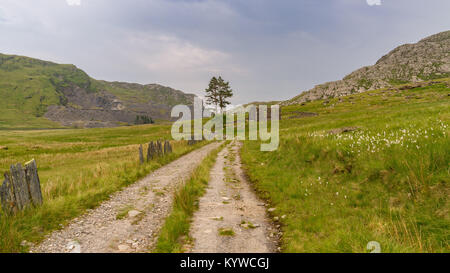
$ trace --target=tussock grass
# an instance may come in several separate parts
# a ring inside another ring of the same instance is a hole
[[[220,236],[234,236],[235,234],[235,233],[232,228],[220,228],[218,232]]]
[[[93,209],[103,201],[107,200],[111,194],[131,184],[156,169],[199,147],[202,143],[190,147],[184,142],[173,142],[173,153],[156,159],[142,165],[139,164],[138,150],[139,144],[159,139],[170,139],[170,125],[145,125],[143,126],[97,129],[67,130],[15,131],[0,131],[0,146],[7,146],[9,150],[0,150],[0,169],[2,173],[8,169],[11,164],[23,163],[34,157],[37,162],[44,200],[43,206],[36,208],[31,208],[12,217],[0,214],[0,252],[20,252],[27,251],[26,247],[20,245],[23,240],[36,243],[43,239],[45,235],[54,230],[59,229],[70,220],[80,215],[88,209]]]
[[[280,148],[274,152],[260,152],[260,142],[246,141],[241,154],[247,173],[262,197],[269,200],[276,209],[276,216],[287,215],[281,222],[283,231],[282,248],[284,252],[368,252],[366,246],[369,241],[379,241],[383,252],[450,252],[449,186],[450,160],[449,124],[450,120],[450,84],[447,79],[431,86],[400,91],[378,90],[330,100],[326,103],[318,101],[283,108],[280,132]],[[330,130],[347,126],[359,127],[357,131],[337,135],[329,134]],[[300,112],[311,112],[319,115],[298,118]]]
[[[179,253],[183,252],[183,244],[187,242],[182,238],[188,238],[192,215],[198,208],[198,200],[205,192],[210,176],[210,171],[216,160],[217,155],[224,146],[223,144],[221,146],[209,154],[194,171],[190,178],[180,190],[175,195],[173,208],[171,214],[167,217],[163,226],[160,232],[154,252],[161,253]]]

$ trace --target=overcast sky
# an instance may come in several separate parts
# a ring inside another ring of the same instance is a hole
[[[57,62],[74,64],[96,79],[148,83],[158,83],[201,96],[211,76],[220,75],[230,82],[235,92],[234,104],[265,100],[285,100],[326,81],[337,80],[362,66],[374,64],[378,58],[400,44],[416,42],[429,35],[450,29],[450,0],[214,0],[0,0],[0,53],[23,55]]]

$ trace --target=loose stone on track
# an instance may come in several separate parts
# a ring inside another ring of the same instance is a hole
[[[104,202],[99,207],[72,221],[63,229],[52,233],[39,245],[31,248],[31,252],[58,253],[80,252],[85,253],[143,252],[148,252],[153,246],[156,240],[156,236],[172,208],[173,194],[184,181],[189,178],[192,172],[213,149],[219,147],[221,143],[212,143],[181,157],[155,171],[143,179],[133,184],[121,191],[111,196],[110,200]],[[125,208],[129,208],[123,217],[117,217]]]
[[[241,161],[238,152],[242,144],[234,142],[219,153],[216,162],[211,171],[208,188],[204,196],[199,200],[199,209],[194,215],[190,233],[194,241],[192,246],[186,246],[190,252],[197,253],[265,253],[277,251],[278,238],[273,234],[278,234],[277,229],[273,226],[266,213],[266,209],[253,191],[241,168]]]

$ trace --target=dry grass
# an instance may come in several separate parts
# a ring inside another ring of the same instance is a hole
[[[184,142],[172,142],[174,153],[151,161],[142,165],[139,164],[138,150],[139,144],[159,139],[169,139],[170,125],[150,125],[141,126],[99,129],[77,130],[14,131],[0,131],[0,144],[9,148],[0,152],[0,171],[6,171],[10,164],[22,163],[34,158],[37,162],[44,200],[44,206],[37,208],[31,208],[12,217],[0,215],[0,252],[20,252],[28,250],[20,244],[24,240],[31,242],[38,242],[48,233],[59,228],[71,219],[80,215],[87,209],[93,209],[113,193],[134,182],[154,170],[203,144],[189,146]]]

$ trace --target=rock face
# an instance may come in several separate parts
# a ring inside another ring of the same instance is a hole
[[[324,99],[348,95],[392,86],[398,84],[449,77],[450,75],[450,31],[446,31],[438,34],[433,35],[414,44],[406,44],[398,47],[377,61],[376,65],[364,67],[355,71],[339,81],[330,82],[319,85],[308,91],[304,92],[290,100],[283,103],[285,105],[296,104],[319,99]]]
[[[177,104],[181,104],[192,105],[194,95],[189,95],[173,89],[156,84],[144,85],[114,82],[101,82],[103,88],[96,92],[90,92],[76,85],[64,88],[61,92],[67,100],[66,105],[50,105],[47,109],[45,117],[66,126],[84,127],[88,128],[107,127],[112,127],[125,124],[137,124],[136,117],[148,117],[152,119],[161,119],[166,120],[170,119],[170,114],[171,108]],[[137,94],[133,97],[125,97],[120,93],[131,92]],[[115,91],[119,88],[120,91]]]
[[[19,113],[24,119],[44,117],[48,119],[59,123],[64,126],[87,127],[110,127],[122,125],[146,123],[156,119],[169,120],[172,107],[179,104],[192,106],[195,95],[187,93],[157,84],[140,85],[135,83],[109,82],[92,79],[83,71],[72,65],[59,64],[26,57],[0,54],[0,96],[7,99],[0,101],[0,117],[11,117]]]

